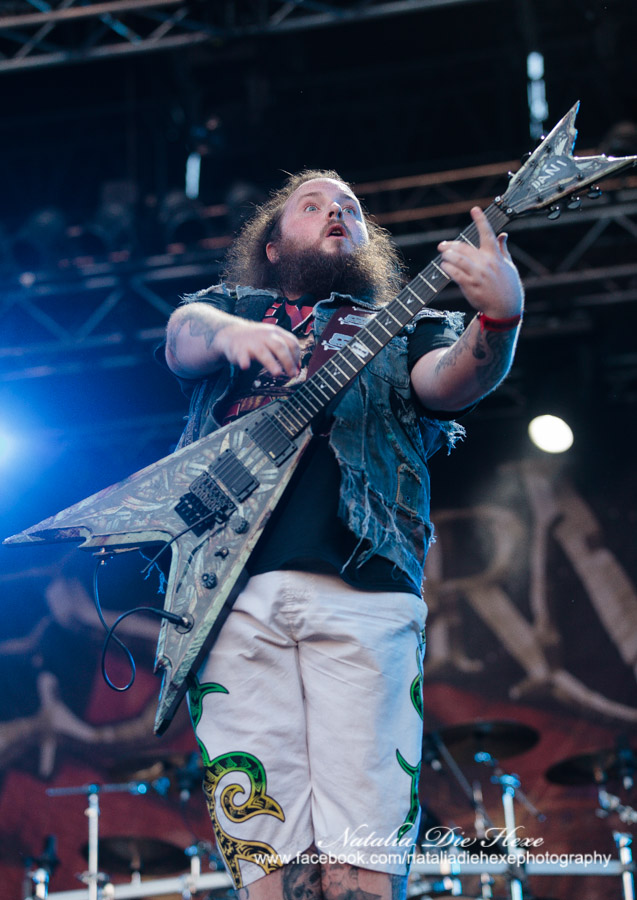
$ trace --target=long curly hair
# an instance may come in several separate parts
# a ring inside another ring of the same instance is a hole
[[[334,179],[354,190],[337,172],[332,170],[306,169],[296,174],[290,175],[281,188],[273,192],[268,200],[258,207],[250,220],[244,225],[227,254],[224,275],[224,280],[231,285],[248,285],[260,288],[277,288],[275,271],[266,254],[266,245],[270,242],[276,242],[280,235],[280,224],[285,205],[292,194],[305,182],[317,179]],[[365,249],[374,301],[381,304],[393,299],[404,284],[404,263],[388,232],[372,220],[363,208],[363,214],[369,234],[369,243]]]

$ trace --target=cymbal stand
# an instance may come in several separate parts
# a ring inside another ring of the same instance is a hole
[[[481,791],[476,793],[458,765],[438,733],[433,733],[428,736],[436,751],[443,758],[454,778],[466,796],[474,811],[476,831],[484,830],[485,825],[491,828],[495,827],[483,804]]]
[[[88,804],[85,811],[88,821],[88,869],[81,877],[88,887],[88,900],[98,900],[98,888],[104,881],[104,877],[98,870],[99,814],[100,816],[99,799],[100,787],[96,783],[77,788],[53,788],[46,791],[49,796],[56,796],[76,794],[86,794]]]
[[[500,768],[498,760],[485,751],[474,754],[476,761],[492,768],[494,773],[491,778],[492,783],[499,784],[502,789],[502,801],[505,823],[505,830],[507,838],[515,838],[517,829],[515,821],[515,811],[514,802],[516,798],[541,822],[546,819],[529,800],[521,789],[520,779],[514,774],[507,774]],[[506,843],[506,850],[517,858],[518,862],[511,867],[510,888],[511,900],[523,900],[523,880],[524,876],[523,863],[524,853],[516,845],[510,846]]]
[[[626,867],[622,874],[622,885],[624,900],[635,900],[635,886],[632,868],[633,858],[631,847],[632,843],[632,834],[613,830],[613,836],[618,852],[620,862]],[[637,812],[633,807],[622,804],[619,797],[608,792],[600,786],[598,792],[600,807],[599,814],[605,816],[612,812],[616,812],[623,824],[637,824]]]
[[[56,840],[55,835],[48,835],[45,840],[43,852],[39,857],[28,857],[25,862],[26,869],[24,887],[24,894],[25,900],[46,900],[48,893],[49,881],[51,876],[59,864],[56,851]]]
[[[474,828],[479,839],[485,837],[486,829],[495,827],[484,806],[481,785],[477,780],[471,785],[443,741],[439,734],[434,732],[428,736],[432,750],[442,758],[458,784],[466,796],[474,812]],[[490,900],[493,895],[491,887],[493,880],[489,875],[481,875],[481,892],[482,900]]]

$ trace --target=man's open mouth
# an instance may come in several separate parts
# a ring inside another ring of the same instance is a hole
[[[328,230],[325,237],[348,237],[348,233],[344,226],[340,225],[332,225]]]

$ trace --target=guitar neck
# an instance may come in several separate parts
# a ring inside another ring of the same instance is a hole
[[[378,311],[356,334],[345,347],[337,352],[317,370],[315,374],[296,390],[293,395],[280,404],[273,416],[282,430],[291,438],[297,436],[358,374],[412,319],[418,312],[429,304],[447,285],[451,280],[441,266],[440,254],[408,284],[404,287],[395,299]],[[505,212],[493,202],[484,213],[496,233],[502,230],[510,219]],[[456,238],[477,247],[479,240],[477,226],[473,222]]]

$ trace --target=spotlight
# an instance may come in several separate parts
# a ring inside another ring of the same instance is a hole
[[[12,456],[14,456],[17,449],[17,444],[15,438],[11,436],[7,431],[0,430],[0,465],[3,465],[10,460]]]
[[[574,438],[572,430],[564,420],[554,415],[542,415],[534,418],[529,424],[528,431],[531,441],[541,450],[548,453],[563,453],[572,446]]]

